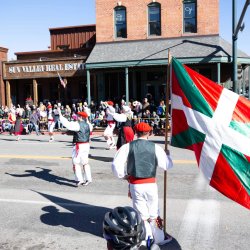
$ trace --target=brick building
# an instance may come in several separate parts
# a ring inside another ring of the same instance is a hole
[[[164,96],[167,76],[168,53],[168,49],[170,49],[171,54],[200,73],[219,83],[230,86],[232,70],[231,56],[232,46],[219,36],[219,0],[139,0],[135,1],[129,0],[96,0],[96,44],[86,62],[86,68],[90,75],[94,75],[97,82],[98,94],[99,99],[112,98],[119,98],[125,95],[127,100],[134,99],[140,100],[148,93],[152,94],[154,101],[157,102]],[[238,50],[238,63],[245,68],[250,64],[250,59],[248,55]]]

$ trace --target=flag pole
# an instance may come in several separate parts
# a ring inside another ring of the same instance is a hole
[[[169,106],[170,86],[170,66],[171,60],[170,49],[168,49],[168,61],[167,74],[166,93],[166,105],[165,114],[166,118],[165,131],[165,151],[167,154],[168,148],[168,136],[169,120],[168,116]],[[163,214],[163,221],[164,231],[166,234],[166,209],[167,191],[167,171],[164,171],[164,189]]]

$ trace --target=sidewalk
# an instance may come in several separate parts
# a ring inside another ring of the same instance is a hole
[[[103,135],[104,129],[105,131],[105,127],[97,127],[93,129],[92,135]],[[59,131],[57,130],[55,130],[54,133],[55,135],[60,134],[73,135],[73,132],[70,131],[66,129],[63,129]],[[162,129],[159,134],[155,135],[156,136],[165,136],[165,129]],[[40,131],[42,135],[49,135],[49,134],[48,130],[42,130]],[[4,132],[0,133],[0,135],[7,135],[10,133],[8,132]],[[33,130],[31,134],[35,134],[35,130],[34,132]],[[168,137],[170,134],[170,130],[168,133]],[[22,134],[25,135],[30,135],[28,134]]]

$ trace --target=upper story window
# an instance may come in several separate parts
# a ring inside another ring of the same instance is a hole
[[[126,8],[123,6],[119,6],[114,9],[115,19],[115,34],[116,38],[127,38],[127,31]]]
[[[196,0],[184,0],[183,3],[183,32],[186,33],[190,32],[191,33],[196,33],[197,31],[197,15],[196,11],[197,9],[197,5]]]
[[[155,2],[148,5],[148,33],[149,35],[153,35],[160,36],[161,34],[161,6],[160,4]]]

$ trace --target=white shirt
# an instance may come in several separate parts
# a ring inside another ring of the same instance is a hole
[[[127,162],[129,151],[129,143],[125,144],[117,151],[112,164],[112,171],[115,176],[119,178],[124,178],[127,174]],[[166,170],[174,166],[171,158],[168,154],[167,156],[165,152],[159,145],[155,144],[155,152],[158,165],[156,166],[164,170]]]
[[[106,110],[106,120],[109,121],[113,121],[113,115],[115,114],[115,110],[114,107],[113,107],[109,105],[108,106]]]
[[[77,132],[78,131],[80,131],[80,126],[79,122],[75,121],[71,121],[71,122],[66,119],[66,118],[61,115],[60,116],[60,120],[64,127],[65,127],[69,130]],[[89,122],[88,120],[87,122],[90,128],[90,133],[93,129],[93,127]]]

